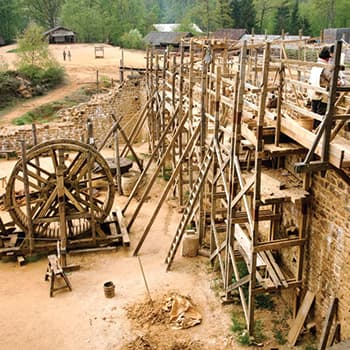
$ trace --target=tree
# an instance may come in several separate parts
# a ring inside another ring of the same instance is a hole
[[[15,37],[18,29],[22,29],[22,23],[23,21],[20,15],[20,8],[16,0],[0,0],[0,34],[6,42],[12,41]]]
[[[286,32],[288,32],[290,24],[290,11],[288,1],[284,0],[283,3],[278,6],[276,10],[275,19],[273,29],[273,33],[276,34],[281,34],[283,29]]]
[[[30,17],[37,23],[45,28],[52,28],[58,25],[58,17],[62,6],[65,0],[23,0],[25,5],[27,6]]]
[[[244,28],[249,30],[253,27],[255,27],[256,11],[252,0],[232,0],[231,3],[231,9],[232,17],[234,21],[234,27],[237,28]]]
[[[233,25],[233,18],[231,17],[230,4],[230,0],[217,0],[216,7],[216,14],[215,19],[216,17],[216,23],[218,28],[231,28]]]
[[[39,26],[33,23],[31,23],[26,29],[23,34],[23,35],[18,38],[18,50],[17,54],[19,58],[18,64],[20,68],[26,66],[36,66],[42,68],[47,68],[52,65],[53,65],[54,61],[53,57],[49,54],[49,45],[43,36],[43,29]]]
[[[301,29],[301,20],[299,14],[299,0],[295,0],[294,5],[291,12],[290,19],[289,28],[284,28],[289,31],[290,34],[294,34],[294,35],[298,34],[299,29]]]

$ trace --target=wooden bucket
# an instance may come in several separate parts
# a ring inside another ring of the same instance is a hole
[[[129,171],[121,175],[121,182],[122,190],[124,195],[129,196],[136,183],[137,180],[140,174],[139,172],[132,170]]]
[[[104,293],[106,298],[113,298],[115,294],[115,286],[112,281],[109,281],[104,283]]]

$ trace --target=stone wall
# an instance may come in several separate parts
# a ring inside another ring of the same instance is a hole
[[[321,325],[329,307],[330,303],[331,297],[339,297],[339,320],[341,323],[341,334],[343,339],[350,338],[350,312],[349,312],[350,300],[350,205],[349,201],[350,187],[335,171],[329,170],[324,178],[319,175],[313,175],[312,190],[313,199],[311,203],[312,207],[310,225],[309,245],[307,255],[308,265],[306,271],[306,276],[308,288],[316,293],[316,313],[317,323]]]
[[[309,213],[306,232],[307,240],[304,270],[304,291],[308,289],[316,293],[315,320],[320,334],[332,297],[339,297],[339,320],[341,324],[341,336],[343,340],[350,337],[350,248],[350,205],[349,201],[350,187],[335,170],[328,170],[324,178],[317,174],[312,175],[311,190],[311,196],[309,204]],[[295,206],[285,204],[282,226],[292,224],[298,225],[300,218],[300,213]],[[297,267],[293,249],[283,255],[283,261],[292,271]],[[294,163],[301,160],[294,156],[286,159],[286,167],[291,170]]]
[[[142,81],[138,80],[126,81],[123,87],[118,86],[113,88],[107,93],[97,94],[92,97],[89,102],[80,104],[71,108],[63,109],[58,112],[58,117],[57,122],[51,122],[48,124],[37,124],[36,126],[38,143],[56,139],[72,139],[87,142],[87,124],[88,120],[92,121],[95,142],[98,146],[110,129],[113,123],[111,116],[112,112],[117,118],[122,118],[121,125],[128,135],[133,123],[133,118],[136,117],[141,107]],[[26,125],[24,126],[12,126],[0,128],[0,150],[13,150],[20,151],[20,145],[19,140],[25,140],[29,148],[33,144],[32,125]],[[108,145],[112,146],[113,142],[111,140]]]

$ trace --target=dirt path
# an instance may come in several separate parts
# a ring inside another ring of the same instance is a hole
[[[11,108],[8,112],[0,116],[0,126],[10,125],[14,119],[20,117],[29,111],[44,104],[56,101],[62,99],[78,89],[79,89],[79,85],[75,82],[68,81],[63,85],[58,88],[51,91],[48,94],[25,101],[18,103],[15,107]]]
[[[43,104],[59,100],[70,94],[86,84],[96,82],[97,70],[100,81],[105,76],[116,80],[119,79],[119,64],[121,56],[121,49],[118,47],[113,47],[108,45],[104,45],[104,59],[95,59],[94,52],[94,44],[74,44],[69,47],[72,57],[70,61],[63,59],[63,50],[68,47],[61,45],[50,45],[50,51],[59,63],[63,65],[65,69],[67,77],[65,84],[58,88],[49,92],[45,95],[21,102],[13,108],[6,110],[0,117],[0,126],[10,125],[13,119],[17,118],[29,111]],[[124,50],[124,55],[125,65],[131,67],[144,67],[145,63],[144,57],[146,53],[136,50]],[[17,45],[9,45],[11,46],[0,47],[0,61],[6,63],[10,68],[14,68],[17,57],[15,53],[9,51],[15,49]]]

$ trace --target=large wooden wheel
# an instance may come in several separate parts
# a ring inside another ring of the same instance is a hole
[[[22,159],[17,162],[9,179],[6,191],[6,205],[12,218],[17,225],[26,232],[31,224],[34,237],[59,238],[63,215],[67,238],[79,237],[90,231],[91,222],[103,222],[109,213],[113,204],[115,191],[111,172],[104,158],[92,147],[77,141],[63,139],[42,143],[30,149],[26,156],[26,169],[28,181],[30,210],[32,223],[29,219],[25,196],[25,179]],[[95,168],[100,169],[97,174],[92,173]]]

